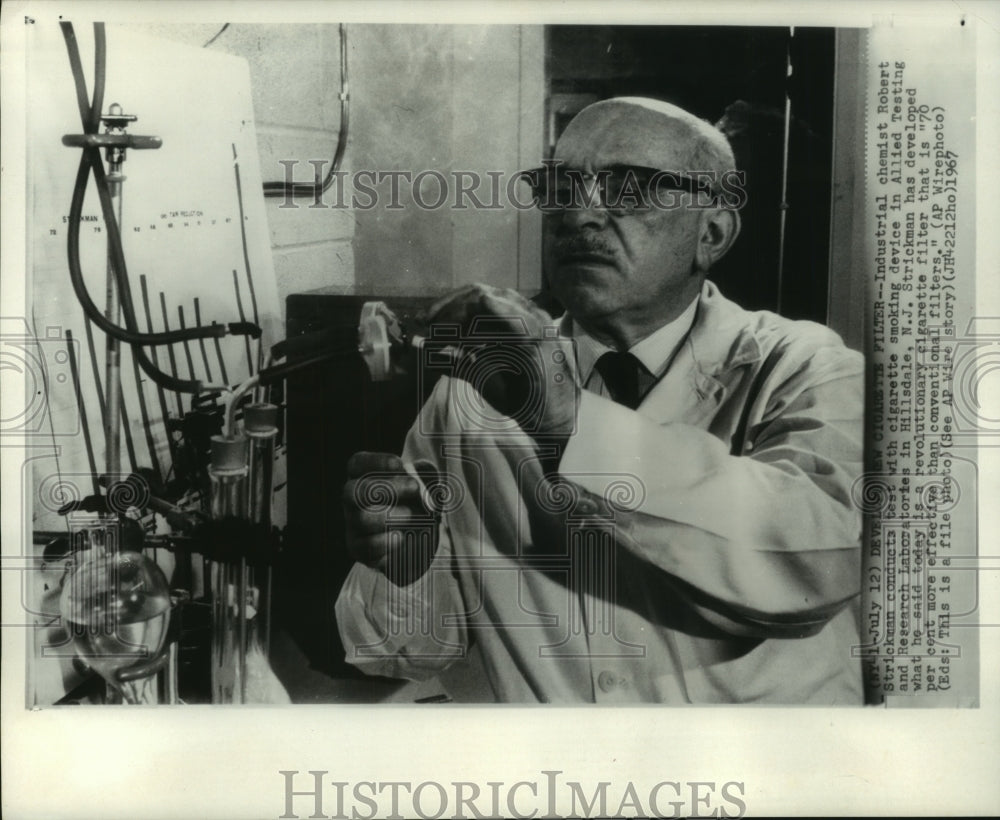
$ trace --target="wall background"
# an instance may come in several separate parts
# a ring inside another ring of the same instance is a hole
[[[440,170],[501,171],[506,175],[537,164],[541,156],[544,95],[542,27],[503,26],[347,25],[350,114],[349,139],[342,170]],[[412,204],[403,185],[402,210],[317,208],[309,198],[298,199],[299,208],[282,208],[283,199],[265,200],[279,296],[321,288],[345,294],[420,295],[445,291],[466,282],[481,280],[534,292],[540,283],[539,257],[540,223],[536,213],[441,209],[426,212]],[[314,171],[308,160],[332,161],[340,128],[340,35],[336,24],[301,26],[231,24],[208,48],[243,57],[249,62],[262,179],[283,180],[286,172],[280,160],[297,159],[296,181],[311,181]],[[129,29],[194,45],[205,44],[221,30],[217,25],[140,24]],[[337,200],[331,187],[322,201],[330,205]],[[437,191],[430,186],[425,197],[433,200]]]

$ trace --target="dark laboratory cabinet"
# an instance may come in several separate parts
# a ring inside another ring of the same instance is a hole
[[[282,557],[276,575],[276,621],[296,642],[313,667],[336,677],[358,674],[344,662],[344,651],[337,632],[334,615],[334,603],[352,563],[345,550],[341,495],[348,457],[360,450],[400,453],[406,434],[423,403],[415,376],[398,376],[387,382],[373,383],[359,355],[315,365],[290,376],[285,386],[286,418],[288,520]],[[430,304],[430,297],[391,297],[344,295],[322,289],[288,296],[286,304],[287,332],[289,338],[321,330],[333,330],[343,350],[356,350],[358,321],[363,303],[373,300],[385,301],[404,323]]]

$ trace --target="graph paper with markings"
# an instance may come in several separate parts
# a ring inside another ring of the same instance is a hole
[[[136,119],[128,125],[129,134],[160,137],[163,145],[155,150],[127,150],[121,196],[121,233],[139,331],[155,331],[243,321],[259,324],[265,332],[260,340],[235,335],[145,349],[161,371],[211,384],[237,384],[259,369],[265,347],[280,338],[280,314],[261,187],[248,69],[245,60],[108,27],[105,113],[115,102]],[[29,397],[30,433],[38,448],[25,467],[33,472],[33,529],[43,531],[66,527],[57,511],[68,502],[95,492],[96,477],[104,471],[105,335],[85,317],[71,286],[67,261],[69,211],[81,150],[64,145],[62,137],[83,132],[66,45],[58,27],[35,25],[29,35],[34,41],[28,52],[29,114],[29,288],[30,318],[7,321],[6,333],[21,331],[34,339],[32,374],[39,383]],[[122,432],[121,473],[149,468],[156,479],[169,480],[175,459],[168,421],[184,416],[194,397],[158,387],[139,368],[131,348],[124,344],[121,359]],[[107,287],[107,232],[95,186],[90,180],[80,220],[80,262],[93,303],[104,309]],[[81,27],[76,36],[89,91],[93,90],[94,40],[90,27]]]

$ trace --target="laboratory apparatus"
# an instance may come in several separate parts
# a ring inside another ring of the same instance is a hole
[[[210,564],[212,599],[212,702],[217,703],[241,702],[245,689],[246,629],[247,591],[245,571],[245,560],[242,556],[226,554],[224,549]],[[212,459],[209,471],[211,486],[211,516],[216,521],[234,525],[246,519],[247,507],[247,439],[242,436],[231,438],[217,436],[212,439]]]
[[[171,605],[167,581],[162,571],[153,561],[139,553],[125,552],[94,546],[84,554],[83,560],[65,581],[60,602],[61,615],[65,629],[81,660],[100,675],[127,704],[156,702],[151,679],[164,665],[164,655]]]
[[[29,70],[35,109],[31,122],[35,169],[33,270],[35,325],[62,327],[57,363],[68,367],[46,383],[50,427],[77,436],[61,453],[52,475],[35,472],[35,497],[55,503],[36,505],[35,542],[70,568],[52,590],[46,579],[39,624],[51,645],[40,645],[32,662],[53,658],[33,679],[50,681],[29,694],[30,703],[287,703],[289,695],[271,668],[274,568],[282,553],[283,533],[271,518],[276,466],[283,461],[284,409],[279,385],[293,372],[335,360],[359,360],[356,337],[334,346],[314,339],[280,341],[281,317],[263,207],[264,197],[300,197],[326,189],[342,159],[347,139],[346,41],[341,26],[341,130],[331,172],[315,185],[261,182],[245,61],[93,25],[92,39],[65,20],[58,28],[35,28]],[[215,77],[195,107],[178,90],[181,74],[192,81],[208,72]],[[108,682],[103,691],[89,684],[96,676]],[[62,635],[51,633],[49,617],[62,627]],[[145,70],[162,62],[173,71]],[[92,54],[92,72],[83,63]]]
[[[245,589],[239,553],[233,557],[232,588],[219,580],[220,544],[246,542],[245,533],[219,539],[229,513],[248,510],[245,448],[239,498],[223,493],[234,481],[210,460],[211,437],[221,432],[228,395],[259,368],[266,344],[273,342],[279,313],[263,216],[263,198],[245,196],[246,185],[260,190],[259,171],[240,157],[256,153],[243,63],[223,54],[196,55],[211,63],[217,80],[194,108],[176,91],[190,49],[94,24],[92,38],[65,20],[58,26],[33,27],[28,69],[32,103],[33,225],[33,316],[54,354],[44,364],[59,370],[44,374],[47,431],[64,437],[51,471],[35,468],[35,541],[45,549],[43,568],[62,560],[70,569],[52,590],[52,575],[38,576],[39,621],[48,642],[36,648],[29,703],[212,701],[211,666],[213,616],[222,629],[246,630],[246,616],[218,605],[218,595]],[[88,683],[94,672],[109,682],[103,693]],[[155,136],[134,134],[140,121],[161,132]],[[258,493],[270,493],[270,478],[257,481]],[[161,60],[174,71],[146,71]],[[159,181],[170,178],[178,184],[166,191]],[[198,282],[193,301],[183,288]],[[49,628],[53,616],[64,634]],[[92,54],[92,73],[83,63]]]

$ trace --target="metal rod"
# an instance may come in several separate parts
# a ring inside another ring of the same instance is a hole
[[[156,451],[155,439],[153,435],[151,421],[141,378],[139,366],[133,353],[130,349],[130,354],[139,405],[140,417],[146,444],[151,461],[151,466],[157,478],[162,481],[164,477]],[[126,422],[126,434],[129,429]],[[133,463],[133,472],[136,467]]]
[[[212,382],[213,378],[205,344],[205,340],[200,338],[198,341],[206,374],[207,381]],[[201,316],[199,299],[196,296],[193,301],[196,326],[201,326]]]
[[[178,642],[175,641],[170,643],[168,650],[168,656],[166,676],[166,695],[165,699],[167,704],[174,705],[180,703],[178,688],[179,658],[179,649]]]
[[[195,379],[195,367],[189,341],[185,340],[182,344],[187,364],[190,379]],[[178,305],[178,314],[179,326],[182,330],[186,329],[184,310],[182,305]]]
[[[233,154],[235,179],[241,234],[243,256],[254,323],[259,325],[259,314],[249,256],[246,226],[246,216],[244,210],[241,180],[238,155],[235,143],[231,144]],[[257,341],[257,357],[256,370],[261,369],[264,352],[263,337]],[[251,366],[250,375],[255,371]]]
[[[101,370],[98,360],[91,319],[85,317],[84,329],[87,340],[88,352],[91,365],[95,388],[98,400],[102,431],[107,427],[107,411]]]
[[[238,311],[241,321],[248,321],[244,309],[242,300],[238,275],[236,269],[232,269],[234,288],[237,304]],[[253,376],[255,371],[254,364],[254,360],[251,352],[250,341],[248,337],[244,337],[245,346],[248,366],[248,375]]]
[[[122,408],[120,382],[121,353],[119,341],[108,335],[106,339],[105,374],[105,402],[107,409],[105,420],[106,470],[109,480],[121,470],[120,454],[121,436],[120,421]],[[112,258],[112,253],[109,245],[107,267],[106,302],[105,316],[112,324],[119,325],[120,304]],[[115,220],[120,234],[122,223],[122,185],[121,162],[110,161],[109,166],[109,191],[113,204]]]
[[[156,384],[156,390],[164,427],[164,431],[168,445],[171,462],[171,468],[164,471],[163,479],[168,475],[175,459],[175,448],[172,433],[169,427],[169,411],[167,405],[164,388],[160,384]],[[153,329],[147,282],[145,274],[141,274],[140,279],[141,293],[148,333]],[[151,354],[154,365],[159,368],[158,357],[156,347],[151,347]]]
[[[173,345],[167,345],[168,360],[171,376],[176,378],[178,373],[176,358]],[[164,292],[160,291],[159,296],[162,316],[165,332],[170,330],[165,296]],[[179,418],[183,418],[184,411],[181,392],[175,392]]]
[[[123,388],[119,378],[119,397],[121,425],[119,435],[124,435],[126,450],[128,457],[130,470],[134,473],[138,470],[138,462],[127,407],[125,401]]]
[[[238,566],[239,577],[237,585],[238,621],[238,634],[237,659],[239,674],[239,684],[240,688],[239,703],[243,704],[247,702],[247,602],[248,589],[247,578],[247,562],[245,556],[241,556]]]
[[[84,442],[93,483],[93,490],[95,495],[99,494],[100,486],[98,480],[96,463],[87,416],[85,404],[83,400],[79,370],[75,353],[74,342],[71,330],[67,329],[65,337],[67,347],[68,361],[82,427]]]
[[[230,383],[229,380],[224,357],[219,338],[215,337],[213,340],[215,347],[218,361],[220,369],[222,382],[227,385]],[[213,320],[212,325],[216,324]]]
[[[780,315],[783,305],[783,290],[786,222],[789,205],[787,198],[790,127],[792,105],[790,84],[793,73],[792,50],[791,42],[794,37],[794,26],[790,30],[786,53],[786,80],[784,124],[781,190],[781,198],[779,220],[779,249],[777,269],[777,301],[776,310]]]

